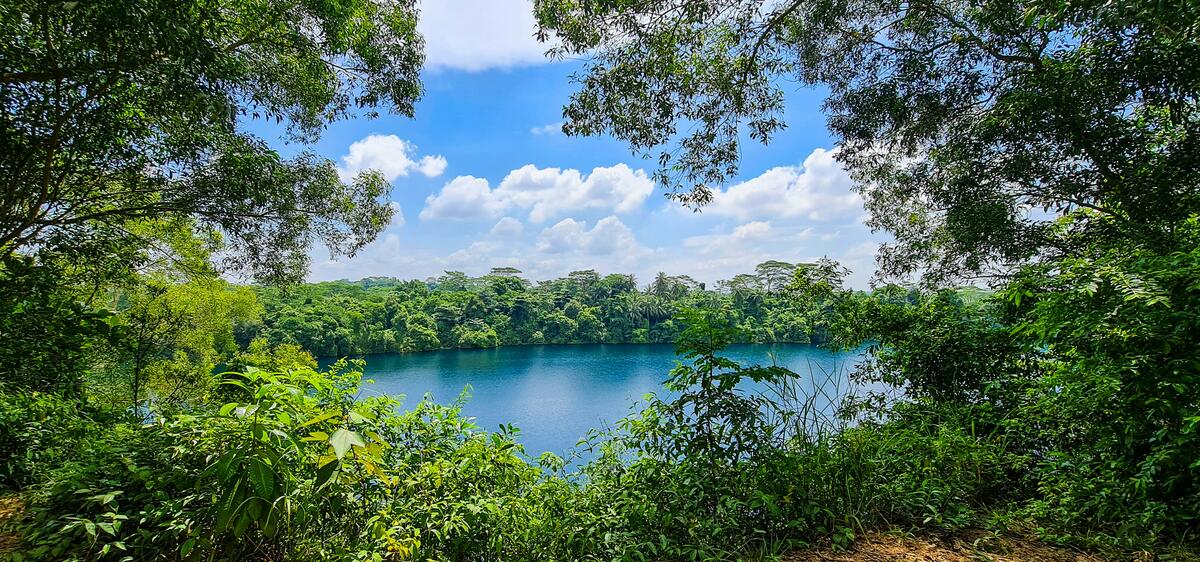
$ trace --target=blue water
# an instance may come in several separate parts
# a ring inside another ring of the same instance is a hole
[[[521,430],[520,441],[532,457],[549,450],[562,456],[593,428],[609,426],[632,412],[631,407],[648,392],[664,392],[661,385],[677,360],[671,345],[547,345],[506,347],[483,350],[448,350],[409,354],[374,355],[366,357],[365,378],[375,381],[364,387],[364,392],[406,396],[404,405],[413,406],[428,392],[437,403],[451,403],[469,386],[471,395],[463,414],[474,418],[481,429],[495,431],[501,423],[512,423]],[[835,353],[808,344],[734,345],[722,354],[743,364],[778,365],[800,373],[800,386],[811,385],[816,379],[843,378],[860,355],[856,353]],[[760,384],[747,384],[746,392],[770,392]]]

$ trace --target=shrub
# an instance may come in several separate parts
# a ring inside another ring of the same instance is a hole
[[[13,390],[0,383],[0,489],[20,489],[40,481],[55,467],[72,457],[80,446],[101,431],[101,425],[92,418],[100,413],[81,408],[77,400],[58,395],[33,391]]]

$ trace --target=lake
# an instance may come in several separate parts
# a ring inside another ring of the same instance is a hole
[[[469,384],[471,392],[463,414],[475,418],[480,428],[495,431],[500,423],[512,423],[521,430],[520,441],[534,458],[545,450],[562,455],[592,428],[608,426],[631,412],[631,407],[648,392],[663,392],[661,384],[677,360],[671,345],[542,345],[505,347],[480,350],[445,350],[419,353],[374,355],[366,357],[365,378],[375,381],[364,388],[364,392],[406,396],[404,404],[411,407],[427,392],[439,403],[452,403]],[[861,353],[837,353],[809,345],[795,344],[733,345],[722,354],[745,365],[780,365],[801,374],[800,385],[831,376],[843,379]],[[767,392],[767,388],[750,382],[745,389],[750,392]]]

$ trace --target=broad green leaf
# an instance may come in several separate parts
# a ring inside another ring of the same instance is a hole
[[[345,428],[339,428],[330,438],[330,443],[334,450],[336,456],[340,461],[353,446],[363,447],[365,443],[357,433]]]

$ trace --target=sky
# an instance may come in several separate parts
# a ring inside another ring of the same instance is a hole
[[[570,77],[582,69],[581,61],[554,61],[544,58],[545,46],[535,42],[531,3],[526,0],[422,0],[420,29],[426,40],[426,66],[422,74],[425,92],[413,118],[387,115],[335,123],[314,147],[278,146],[285,154],[305,147],[333,160],[346,178],[364,169],[379,169],[392,183],[393,221],[376,240],[352,258],[332,258],[324,248],[314,248],[310,282],[382,276],[421,280],[454,269],[476,277],[502,265],[519,268],[529,280],[545,280],[579,269],[595,269],[602,273],[632,273],[643,286],[660,270],[672,275],[686,274],[709,284],[752,270],[757,263],[770,259],[798,262],[830,257],[851,268],[850,286],[865,288],[874,270],[874,252],[884,237],[863,226],[865,212],[848,176],[833,159],[834,145],[820,110],[822,92],[787,85],[786,129],[768,145],[745,144],[740,174],[716,191],[713,202],[696,212],[668,199],[650,178],[656,164],[635,157],[624,143],[611,138],[566,136],[561,133],[562,108],[575,88]]]

